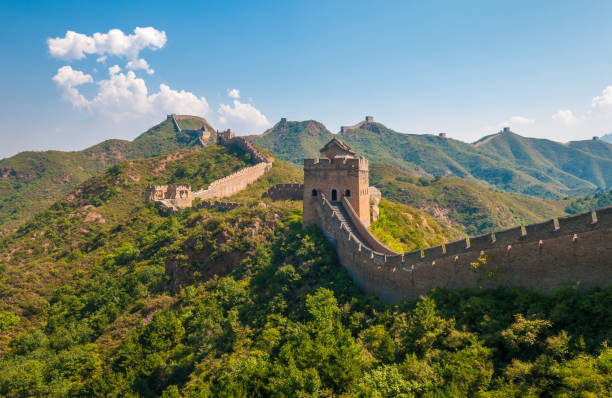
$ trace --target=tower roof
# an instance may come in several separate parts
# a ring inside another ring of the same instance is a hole
[[[354,156],[356,153],[352,148],[342,141],[334,138],[328,142],[324,147],[320,149],[320,153],[331,159],[340,156]]]

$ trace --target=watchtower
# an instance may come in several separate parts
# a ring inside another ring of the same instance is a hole
[[[305,227],[316,223],[317,217],[315,205],[319,195],[324,194],[327,199],[333,202],[339,202],[346,198],[366,227],[370,225],[369,194],[369,170],[367,158],[356,156],[356,152],[343,142],[334,138],[320,150],[322,158],[312,159],[304,159],[304,186],[303,209],[303,223]]]

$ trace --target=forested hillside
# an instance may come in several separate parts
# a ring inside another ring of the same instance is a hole
[[[125,159],[146,158],[183,148],[200,147],[197,136],[188,133],[176,131],[171,121],[165,120],[131,141],[111,139],[81,151],[69,152],[55,151],[33,152],[22,152],[12,157],[0,160],[0,236],[22,223],[32,215],[46,208],[85,180],[120,162]],[[188,123],[189,119],[182,122]]]
[[[511,132],[504,132],[485,137],[473,144],[439,136],[399,133],[379,123],[365,122],[354,128],[345,130],[337,135],[360,154],[368,158],[372,162],[384,162],[409,172],[429,177],[441,176],[458,177],[492,188],[544,198],[560,198],[567,195],[583,195],[612,186],[612,145],[600,140],[578,141],[564,144],[553,141],[522,137]],[[276,154],[279,158],[301,164],[303,156],[318,156],[318,148],[333,136],[322,124],[311,121],[278,123],[263,135],[253,137],[254,142]],[[311,126],[316,126],[314,133]]]
[[[362,293],[351,281],[317,227],[302,230],[300,202],[260,200],[261,194],[276,183],[300,181],[301,172],[281,160],[250,188],[231,198],[246,205],[227,212],[203,209],[182,211],[167,217],[143,200],[146,185],[178,182],[200,187],[249,163],[248,156],[238,148],[213,146],[197,151],[181,151],[151,159],[125,161],[86,181],[0,242],[0,395],[10,397],[122,396],[167,397],[191,396],[214,397],[269,396],[458,397],[591,396],[606,396],[612,394],[612,350],[605,345],[612,337],[612,288],[581,293],[569,286],[548,296],[518,289],[450,291],[438,290],[417,301],[388,305]],[[384,202],[381,208],[411,215],[402,219],[402,230],[414,231],[423,239],[441,239],[447,233],[420,211]],[[417,232],[425,218],[438,237]]]
[[[420,177],[384,163],[370,163],[370,183],[381,190],[384,198],[424,210],[439,220],[446,220],[458,229],[469,235],[475,235],[494,231],[517,225],[525,225],[546,220],[564,215],[570,200],[545,200],[488,189],[467,180],[454,177]]]

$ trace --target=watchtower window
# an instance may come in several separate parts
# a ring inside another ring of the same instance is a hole
[[[312,190],[312,195],[313,197],[317,196],[317,190],[315,189]]]
[[[351,192],[348,188],[345,192],[345,196],[348,197],[352,196],[351,195]]]
[[[337,201],[337,191],[336,189],[332,189],[331,196],[332,201]]]

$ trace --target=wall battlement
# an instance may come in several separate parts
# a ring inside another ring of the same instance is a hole
[[[304,184],[295,184],[278,184],[268,189],[269,190],[262,195],[265,198],[270,198],[273,200],[303,200]]]
[[[558,219],[558,227],[551,231],[556,224],[554,220],[525,227],[519,227],[454,242],[448,244],[401,254],[374,250],[342,222],[325,196],[321,195],[316,202],[319,226],[328,240],[335,245],[341,262],[356,283],[369,292],[386,301],[393,302],[404,299],[415,299],[436,287],[455,289],[471,287],[520,286],[546,292],[563,283],[570,283],[583,288],[602,286],[612,280],[612,207],[600,209],[596,212],[596,219],[588,213]],[[351,205],[347,202],[343,202],[345,209]],[[478,260],[485,258],[485,264]],[[360,220],[350,220],[355,224]]]
[[[322,158],[304,159],[304,168],[311,170],[330,170],[342,168],[359,168],[367,170],[368,168],[368,160],[362,157],[356,158],[339,157],[333,158],[335,159]]]

